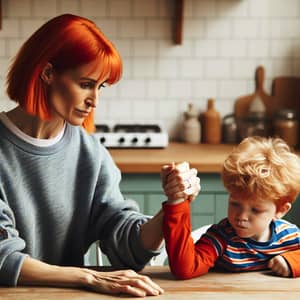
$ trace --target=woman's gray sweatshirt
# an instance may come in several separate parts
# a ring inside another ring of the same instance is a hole
[[[70,266],[82,266],[84,254],[92,242],[100,239],[102,249],[108,256],[113,266],[133,268],[138,271],[147,263],[152,256],[158,253],[143,249],[139,237],[140,224],[145,223],[146,217],[135,211],[129,201],[125,201],[119,189],[121,175],[108,152],[95,137],[89,135],[81,128],[67,125],[63,138],[53,146],[45,147],[40,147],[27,143],[12,133],[0,122],[0,285],[16,286],[22,263],[26,255],[50,264]]]

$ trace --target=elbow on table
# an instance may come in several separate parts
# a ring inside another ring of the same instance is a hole
[[[171,271],[175,278],[181,280],[185,280],[193,278],[201,275],[207,272],[197,272],[197,273],[190,269],[184,268],[182,266],[180,267],[171,267]]]

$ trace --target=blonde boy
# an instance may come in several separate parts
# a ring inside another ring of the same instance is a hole
[[[222,173],[222,180],[229,194],[228,207],[228,217],[211,227],[194,245],[191,235],[190,208],[189,200],[175,201],[169,200],[163,203],[164,217],[164,233],[171,271],[177,278],[186,279],[202,275],[215,266],[231,271],[236,272],[266,269],[268,268],[278,275],[295,277],[300,276],[300,231],[297,226],[281,219],[290,209],[300,190],[300,159],[294,154],[283,140],[276,138],[249,137],[243,140],[233,151],[225,161]]]

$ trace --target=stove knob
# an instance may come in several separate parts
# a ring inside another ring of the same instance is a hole
[[[101,137],[100,140],[101,144],[104,144],[106,140],[105,137]]]
[[[138,142],[138,138],[136,137],[135,137],[131,140],[132,144],[136,144]]]
[[[149,144],[151,142],[151,138],[149,137],[148,136],[145,140],[145,144]]]
[[[125,142],[125,138],[124,137],[120,137],[118,141],[120,143],[118,144],[123,144]]]

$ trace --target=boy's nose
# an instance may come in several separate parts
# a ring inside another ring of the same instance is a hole
[[[240,211],[237,215],[237,220],[242,221],[248,221],[248,215],[246,211]]]

